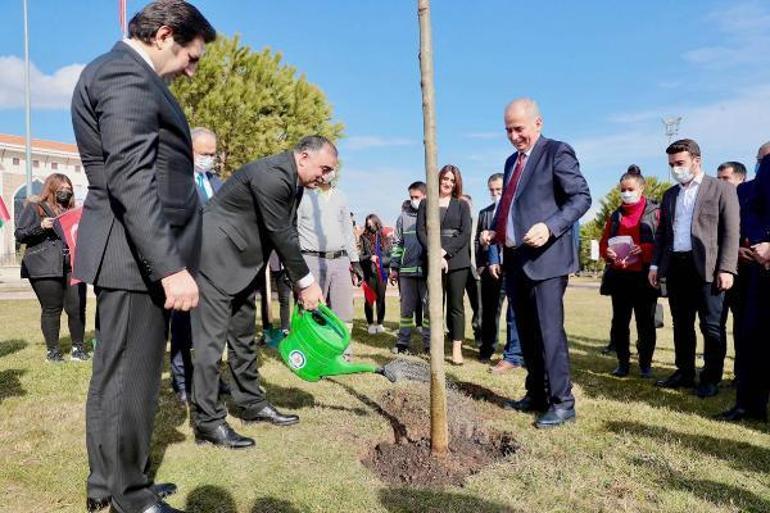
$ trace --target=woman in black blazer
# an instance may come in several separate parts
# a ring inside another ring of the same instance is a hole
[[[439,206],[440,210],[443,284],[447,311],[447,324],[452,342],[452,362],[457,365],[463,364],[462,346],[465,326],[464,301],[465,288],[471,263],[470,252],[470,235],[472,228],[471,214],[468,203],[462,199],[462,177],[459,169],[452,165],[446,165],[439,171]],[[417,232],[418,238],[428,256],[428,245],[426,219],[426,201],[421,202],[417,216]]]
[[[41,326],[47,348],[47,360],[56,363],[63,361],[59,346],[60,321],[62,310],[66,310],[72,343],[71,360],[84,361],[90,358],[84,347],[85,309],[86,286],[83,282],[70,286],[71,264],[68,246],[53,229],[53,219],[75,206],[72,183],[66,175],[54,173],[46,178],[41,196],[29,199],[20,215],[15,231],[15,237],[18,243],[27,245],[22,261],[21,278],[28,278],[41,305]]]

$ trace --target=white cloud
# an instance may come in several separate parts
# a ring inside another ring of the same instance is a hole
[[[770,10],[767,5],[754,1],[733,4],[727,8],[715,9],[705,15],[705,20],[708,25],[713,26],[715,31],[722,35],[716,37],[722,44],[697,48],[683,53],[684,60],[709,70],[733,68],[738,68],[755,63],[763,62],[761,56],[766,55],[770,48]]]
[[[30,68],[31,99],[33,109],[69,109],[72,93],[75,85],[84,66],[80,64],[73,64],[60,68],[49,75],[42,72],[31,63]],[[0,56],[0,67],[3,71],[0,75],[0,109],[19,108],[24,106],[25,90],[25,68],[23,59],[13,56]]]
[[[401,146],[411,146],[417,144],[415,140],[406,138],[374,136],[352,136],[344,139],[340,142],[340,146],[352,151],[357,150]]]

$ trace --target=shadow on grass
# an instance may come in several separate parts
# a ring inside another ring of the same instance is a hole
[[[167,449],[172,444],[184,442],[187,438],[178,428],[184,424],[188,416],[187,407],[180,403],[170,385],[170,380],[162,380],[151,446],[151,466],[148,474],[153,480],[162,463]]]
[[[770,449],[744,442],[704,435],[677,432],[664,427],[626,421],[612,421],[605,424],[608,431],[619,434],[630,434],[635,438],[646,437],[663,444],[672,443],[696,452],[722,460],[737,469],[760,473],[764,475],[770,467]]]
[[[475,400],[480,400],[488,402],[503,409],[504,405],[510,398],[502,396],[490,389],[474,383],[452,379],[448,384],[451,387]]]
[[[573,382],[580,385],[585,395],[596,398],[604,398],[623,403],[643,402],[653,407],[668,408],[709,418],[713,415],[730,407],[734,396],[727,387],[722,387],[722,391],[716,398],[702,399],[697,398],[690,389],[666,390],[654,386],[655,380],[670,374],[669,370],[662,372],[660,366],[653,366],[654,379],[643,379],[633,375],[638,371],[632,367],[632,374],[626,378],[618,378],[610,375],[617,363],[613,360],[573,352],[570,356]]]
[[[315,396],[296,387],[285,387],[261,380],[260,384],[265,389],[267,400],[273,405],[280,408],[298,409],[316,406]]]
[[[653,479],[660,489],[671,489],[688,493],[702,500],[724,508],[730,511],[739,511],[743,513],[765,513],[770,510],[770,501],[750,491],[734,485],[709,480],[697,479],[685,476],[682,472],[673,469],[666,463],[658,459],[637,457],[629,460],[635,465],[653,472]]]
[[[203,485],[192,490],[186,497],[186,507],[183,509],[189,513],[237,513],[237,507],[235,501],[229,491],[217,486],[209,485]]]
[[[394,433],[394,443],[401,443],[402,440],[407,438],[407,430],[405,425],[399,421],[399,419],[387,412],[376,402],[367,396],[359,392],[347,385],[334,379],[328,379],[328,381],[335,384],[360,401],[365,405],[384,418],[390,423]]]
[[[19,351],[25,348],[28,344],[25,340],[17,339],[9,339],[11,340],[0,341],[0,358],[10,355]]]
[[[7,369],[0,372],[0,405],[4,399],[12,397],[20,397],[26,395],[26,391],[23,387],[19,378],[28,371],[20,369]]]
[[[272,497],[263,497],[256,500],[250,512],[251,513],[301,513],[301,510],[292,505],[289,501]]]
[[[389,513],[409,513],[418,511],[422,513],[442,513],[446,512],[459,513],[524,513],[524,510],[518,510],[502,504],[485,500],[471,496],[435,490],[406,488],[401,487],[384,489],[379,492],[379,501]]]

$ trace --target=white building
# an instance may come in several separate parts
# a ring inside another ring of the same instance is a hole
[[[14,237],[15,221],[20,213],[27,195],[26,186],[26,170],[25,137],[0,134],[0,192],[11,217],[11,221],[0,229],[0,264],[12,264],[17,263]],[[55,172],[67,175],[72,182],[76,199],[80,204],[86,195],[88,182],[82,166],[76,144],[33,139],[31,152],[33,181],[32,186],[32,194],[41,193],[42,184],[48,175]]]

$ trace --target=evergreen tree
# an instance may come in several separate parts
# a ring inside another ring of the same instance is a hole
[[[191,127],[203,126],[215,132],[218,140],[220,174],[226,177],[247,162],[289,149],[304,135],[320,134],[334,141],[342,135],[343,125],[332,121],[332,109],[321,89],[307,81],[304,75],[297,76],[295,68],[281,63],[282,56],[267,48],[257,52],[241,44],[237,35],[232,38],[221,36],[207,48],[193,79],[175,81],[172,90],[185,112]]]

